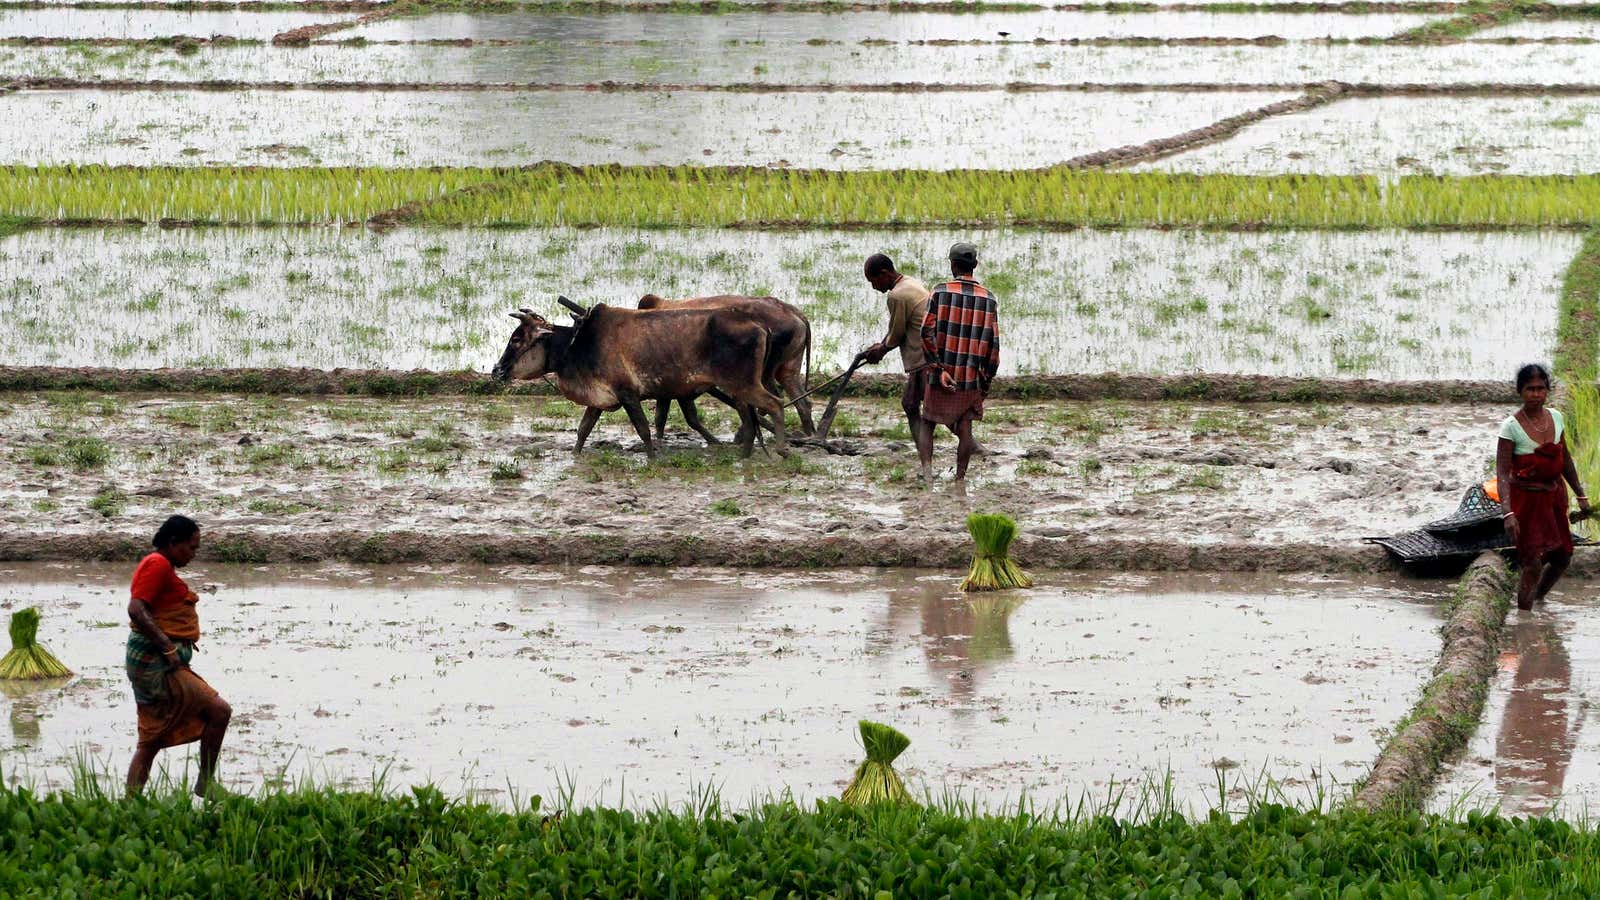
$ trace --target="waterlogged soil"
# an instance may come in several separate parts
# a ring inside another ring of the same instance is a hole
[[[1513,38],[1542,40],[1568,38],[1576,38],[1590,40],[1600,39],[1600,24],[1584,18],[1537,20],[1526,19],[1478,32],[1477,36],[1487,38]]]
[[[1489,46],[1466,43],[1397,46],[1296,42],[1267,46],[1186,45],[1118,46],[1000,43],[951,45],[837,42],[816,45],[750,40],[730,44],[711,33],[681,44],[539,40],[528,44],[459,46],[321,44],[305,47],[207,45],[182,55],[170,49],[78,46],[0,47],[0,71],[19,77],[147,81],[346,82],[380,85],[454,84],[595,85],[604,83],[686,85],[895,85],[907,90],[930,85],[1075,84],[1188,85],[1200,82],[1221,85],[1299,84],[1338,80],[1353,83],[1412,84],[1549,84],[1582,80],[1581,73],[1600,69],[1600,44],[1522,44]]]
[[[1593,127],[1590,117],[1600,112],[1600,99],[1589,97],[1505,97],[1447,98],[1402,97],[1347,98],[1310,111],[1266,119],[1244,129],[1234,138],[1134,168],[1178,172],[1250,174],[1299,173],[1340,174],[1538,175],[1588,173],[1600,149],[1600,129]]]
[[[24,37],[84,39],[103,38],[138,39],[184,36],[205,38],[220,35],[243,39],[266,40],[283,31],[310,24],[353,19],[353,14],[276,11],[179,11],[132,9],[75,9],[68,7],[0,10],[0,38]]]
[[[1484,717],[1461,762],[1443,779],[1432,803],[1437,810],[1486,808],[1517,816],[1558,815],[1591,822],[1600,808],[1600,651],[1599,601],[1600,582],[1568,580],[1533,612],[1511,611],[1501,642],[1498,673],[1491,684]]]
[[[1106,38],[1279,37],[1288,39],[1386,37],[1424,24],[1440,16],[1407,14],[1335,15],[1181,12],[1130,13],[1045,11],[1039,12],[934,13],[854,12],[835,14],[799,13],[731,13],[714,16],[610,15],[544,15],[536,13],[446,13],[414,18],[390,18],[359,26],[346,34],[374,40],[445,40],[658,41],[664,56],[683,44],[706,41],[764,41],[772,44],[801,43],[814,39],[855,43],[862,41],[969,41],[973,40],[1052,41]]]
[[[912,739],[895,766],[914,791],[956,792],[985,804],[1107,798],[1170,775],[1181,807],[1235,805],[1270,778],[1288,799],[1340,792],[1369,766],[1385,728],[1403,713],[1434,659],[1439,587],[1372,579],[1040,574],[1035,589],[970,599],[956,590],[954,573],[845,571],[822,574],[444,566],[372,570],[333,566],[290,571],[195,565],[183,574],[201,590],[202,642],[193,665],[234,707],[221,778],[238,791],[308,776],[319,782],[362,788],[379,776],[391,789],[424,782],[502,802],[570,787],[577,801],[646,805],[711,787],[732,805],[789,790],[801,801],[838,794],[861,757],[855,722],[863,718],[892,723]],[[39,606],[44,643],[79,673],[70,681],[5,694],[10,730],[0,736],[6,782],[61,789],[81,760],[115,783],[132,747],[134,711],[123,670],[127,567],[56,564],[7,568],[4,607]],[[162,757],[172,778],[194,772],[192,744]]]
[[[119,92],[85,90],[19,91],[3,98],[7,115],[37,126],[0,133],[0,163],[98,163],[128,165],[286,164],[361,165],[517,165],[552,160],[575,164],[738,165],[840,169],[939,169],[1043,167],[1082,155],[1182,133],[1293,95],[1261,92],[1085,94],[1011,94],[993,91],[936,95],[786,93],[370,92],[156,90]],[[945,129],[954,104],[985,128]],[[862,123],[889,121],[896,128],[866,127]],[[918,135],[942,133],[939,141],[919,140]]]
[[[1012,514],[1030,539],[1077,550],[1123,541],[1170,560],[1223,547],[1238,558],[1219,568],[1317,569],[1306,548],[1375,566],[1384,556],[1359,538],[1394,533],[1453,512],[1464,489],[1482,478],[1492,458],[1495,427],[1506,411],[1496,405],[1389,406],[990,401],[976,433],[989,452],[973,462],[966,486],[950,482],[954,442],[940,435],[932,487],[917,484],[915,455],[897,400],[848,399],[841,404],[830,446],[798,445],[786,460],[760,454],[744,463],[728,448],[707,449],[674,418],[660,459],[650,464],[621,412],[603,417],[582,457],[570,454],[579,410],[561,398],[513,397],[431,399],[147,396],[65,393],[0,397],[0,525],[10,553],[38,552],[27,537],[55,534],[56,555],[75,544],[85,554],[123,537],[136,549],[162,518],[178,510],[216,531],[252,539],[214,549],[246,558],[329,554],[326,535],[422,534],[461,548],[479,540],[528,546],[621,545],[648,559],[651,547],[675,560],[685,539],[719,559],[744,559],[738,548],[773,542],[815,547],[820,562],[834,538],[888,548],[902,563],[962,557],[966,515],[977,508]],[[708,402],[700,406],[712,430],[728,440],[736,423],[730,411]],[[415,551],[430,560],[461,552],[423,542]],[[1106,557],[1098,567],[1155,565]]]
[[[12,312],[11,327],[0,331],[0,358],[17,365],[174,366],[295,366],[488,371],[511,333],[507,311],[524,305],[564,319],[554,295],[632,306],[643,293],[684,296],[742,293],[774,295],[801,306],[814,324],[813,369],[836,371],[887,328],[884,301],[860,278],[861,259],[887,251],[903,270],[933,280],[948,246],[973,234],[946,230],[753,232],[721,230],[538,229],[507,231],[400,229],[384,234],[348,229],[149,229],[42,229],[0,240],[0,303]],[[1546,357],[1553,338],[1560,279],[1580,239],[1567,233],[1312,232],[1244,234],[1195,232],[990,230],[981,235],[982,278],[1001,300],[1002,376],[1049,373],[1233,373],[1414,379],[1502,378],[1523,360]]]

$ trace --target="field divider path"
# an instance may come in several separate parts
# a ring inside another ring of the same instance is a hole
[[[1307,111],[1326,105],[1345,95],[1347,87],[1337,81],[1311,88],[1301,97],[1277,102],[1235,115],[1203,127],[1138,144],[1109,149],[1075,157],[1062,164],[1067,169],[1103,168],[1133,164],[1172,155],[1230,138],[1245,128],[1272,117]]]
[[[1218,5],[1200,2],[1158,2],[1040,3],[1029,0],[933,0],[929,2],[904,2],[897,0],[751,0],[747,2],[719,2],[715,0],[468,0],[434,3],[423,0],[414,4],[420,12],[461,13],[513,12],[534,15],[591,15],[621,13],[691,14],[714,15],[779,12],[833,14],[856,12],[935,13],[1026,12],[1193,12],[1235,14],[1284,13],[1338,13],[1358,16],[1377,13],[1460,13],[1469,5],[1451,0],[1425,0],[1418,2],[1343,0],[1268,0]],[[0,0],[0,10],[71,10],[228,11],[278,11],[363,12],[396,4],[387,0],[85,0],[78,2],[51,0]],[[1565,6],[1546,3],[1524,4],[1525,10],[1554,15],[1589,9],[1589,5]]]
[[[507,394],[549,396],[555,392],[543,382],[521,382],[509,387],[481,373],[419,370],[272,368],[178,368],[144,369],[32,366],[0,366],[0,392],[70,391],[323,396],[474,396]],[[1037,400],[1095,400],[1314,403],[1409,404],[1510,403],[1514,392],[1501,380],[1410,381],[1215,374],[1187,375],[1100,374],[1007,376],[996,379],[991,396],[1000,399]],[[899,397],[904,376],[873,373],[853,378],[846,396]],[[831,373],[819,370],[811,375],[812,384],[821,384]]]
[[[255,564],[339,560],[363,564],[427,563],[473,561],[481,564],[681,566],[800,569],[858,567],[965,569],[972,559],[970,539],[910,533],[878,536],[838,534],[783,538],[743,534],[713,537],[690,534],[665,534],[649,529],[583,532],[567,526],[521,533],[497,531],[446,533],[375,527],[365,530],[222,527],[209,528],[199,557],[216,562]],[[1256,541],[1201,543],[1145,538],[1041,537],[1023,535],[1012,546],[1012,556],[1033,571],[1065,570],[1318,573],[1373,573],[1393,568],[1382,548],[1356,542],[1287,542],[1264,548]],[[149,552],[148,533],[43,531],[0,531],[0,561],[137,561]]]
[[[312,40],[332,33],[383,20],[415,8],[411,0],[397,0],[397,2],[376,8],[353,19],[307,25],[281,32],[273,36],[271,43],[275,46],[285,46],[300,47],[309,46]]]
[[[1411,96],[1423,97],[1600,96],[1600,81],[1545,84],[1486,82],[1447,83],[1321,82],[1077,82],[1073,83],[987,82],[781,83],[773,82],[686,83],[680,82],[615,82],[353,81],[327,80],[317,81],[209,79],[192,81],[163,79],[85,79],[60,76],[7,76],[0,72],[0,83],[12,90],[68,91],[79,90],[128,91],[295,91],[318,92],[604,93],[829,94],[1094,93],[1136,94],[1149,93],[1244,93],[1305,91],[1303,96],[1272,103],[1190,131],[1132,146],[1085,154],[1063,164],[1070,168],[1094,167],[1081,161],[1112,154],[1151,152],[1146,148],[1175,146],[1186,149],[1229,137],[1245,127],[1271,117],[1307,111],[1344,98]],[[1159,150],[1158,156],[1177,151]],[[1125,161],[1142,161],[1142,156]]]
[[[1510,606],[1512,582],[1508,564],[1500,554],[1486,551],[1475,560],[1460,581],[1442,630],[1443,648],[1432,678],[1423,688],[1420,700],[1400,723],[1380,753],[1362,787],[1350,799],[1355,805],[1371,810],[1420,808],[1426,801],[1443,766],[1464,748],[1478,723],[1487,695],[1488,683],[1495,673],[1498,638]]]

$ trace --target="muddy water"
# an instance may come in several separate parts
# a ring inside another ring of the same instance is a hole
[[[0,133],[0,161],[18,163],[199,164],[454,165],[510,165],[552,160],[574,163],[761,165],[838,169],[932,168],[936,169],[1041,167],[1085,154],[1180,133],[1290,96],[1252,92],[1047,95],[980,92],[964,95],[664,93],[645,94],[515,93],[254,92],[73,90],[20,92],[4,98],[7,114],[39,127]],[[937,143],[905,137],[940,130],[958,104],[985,128],[953,130]],[[901,124],[893,135],[860,123],[891,120]]]
[[[716,784],[731,803],[789,787],[802,799],[837,793],[858,759],[853,723],[864,717],[894,723],[913,739],[898,767],[914,787],[975,793],[987,803],[1027,794],[1044,802],[1171,768],[1182,801],[1200,806],[1215,801],[1218,770],[1234,784],[1267,773],[1298,793],[1313,781],[1346,783],[1359,776],[1376,752],[1374,733],[1402,714],[1437,652],[1435,588],[1408,583],[1322,579],[1042,576],[1040,588],[1003,599],[968,600],[953,590],[955,573],[750,574],[727,571],[637,571],[455,568],[262,572],[215,566],[186,573],[203,591],[204,638],[195,665],[236,709],[223,775],[239,790],[305,772],[343,784],[361,784],[387,767],[392,786],[435,780],[450,790],[547,792],[569,777],[583,798],[682,799],[696,785]],[[42,639],[79,674],[69,683],[6,699],[11,730],[2,740],[4,777],[59,787],[79,751],[114,773],[126,764],[134,712],[121,667],[127,572],[88,565],[9,568],[6,605],[38,604],[43,612]],[[190,754],[169,751],[165,764],[178,772]]]
[[[51,8],[0,10],[0,37],[99,38],[139,39],[182,35],[200,37],[223,35],[244,39],[265,40],[280,32],[315,23],[353,19],[355,14],[288,12],[207,11],[203,12],[127,9],[78,9],[55,7]]]
[[[554,229],[485,233],[461,230],[404,229],[382,236],[348,230],[52,230],[0,240],[0,301],[29,324],[0,333],[0,357],[15,364],[274,366],[487,369],[505,347],[511,307],[531,306],[554,316],[556,290],[583,301],[631,305],[646,291],[671,296],[729,293],[773,294],[802,306],[815,326],[814,366],[841,367],[885,328],[883,300],[860,279],[859,261],[880,250],[931,281],[950,242],[974,236],[950,231],[846,232],[643,231]],[[983,278],[999,295],[1007,336],[1000,374],[1121,371],[1147,373],[1213,372],[1415,378],[1503,377],[1518,361],[1544,357],[1552,341],[1559,280],[1579,241],[1571,234],[1344,233],[1242,234],[1140,231],[1049,233],[994,229],[976,237],[984,255]],[[116,327],[84,329],[86,319]]]
[[[1560,38],[1581,38],[1593,40],[1600,37],[1600,24],[1588,19],[1568,19],[1542,20],[1523,20],[1479,32],[1478,36],[1489,38],[1516,38],[1537,39]]]
[[[1507,815],[1561,815],[1592,820],[1600,810],[1600,648],[1600,582],[1571,581],[1534,613],[1511,610],[1502,642],[1499,671],[1492,683],[1484,717],[1461,762],[1444,779],[1432,803],[1441,810],[1454,806],[1498,808]]]
[[[1209,173],[1265,174],[1273,173],[1372,174],[1570,174],[1591,172],[1600,149],[1600,99],[1583,97],[1481,98],[1384,97],[1343,100],[1312,111],[1272,118],[1248,127],[1232,139],[1137,167],[1152,170]]]
[[[920,41],[1014,40],[1018,41],[1114,38],[1250,37],[1317,38],[1385,37],[1441,17],[1405,14],[1347,15],[1254,14],[1190,12],[1129,13],[1052,11],[1005,13],[926,13],[858,12],[835,14],[795,13],[733,13],[714,16],[610,15],[543,15],[535,13],[446,13],[416,18],[391,18],[360,26],[347,33],[375,40],[487,39],[502,40],[647,40],[661,42],[663,56],[685,43],[752,41],[795,43],[815,38],[855,43],[865,40]]]
[[[515,46],[323,45],[300,48],[260,46],[207,46],[185,56],[162,48],[0,47],[0,71],[27,77],[187,81],[238,80],[250,82],[483,83],[578,84],[604,82],[686,84],[982,84],[1177,83],[1250,84],[1342,81],[1385,83],[1482,83],[1544,84],[1581,80],[1579,73],[1600,69],[1600,44],[1487,46],[1468,43],[1396,46],[1296,42],[1278,46],[1083,46],[996,44],[963,46],[760,43],[725,44],[708,34],[668,50],[653,43],[647,46],[544,40]]]

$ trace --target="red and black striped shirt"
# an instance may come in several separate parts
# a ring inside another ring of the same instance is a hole
[[[928,310],[922,326],[922,341],[925,352],[933,368],[951,372],[957,391],[987,390],[999,367],[999,347],[996,298],[973,278],[963,276],[934,287],[928,302]]]

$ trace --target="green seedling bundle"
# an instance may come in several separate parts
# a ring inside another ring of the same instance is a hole
[[[960,583],[960,589],[969,592],[988,591],[1032,587],[1032,579],[1007,557],[1007,552],[1017,530],[1014,520],[1000,514],[972,514],[967,517],[967,527],[974,540],[975,547],[973,560],[968,576]]]
[[[40,616],[36,608],[28,607],[13,613],[9,626],[12,648],[0,661],[0,680],[36,680],[68,676],[73,673],[36,641]]]
[[[909,746],[910,740],[902,733],[887,725],[861,720],[859,728],[866,757],[858,766],[853,780],[840,797],[846,804],[861,806],[884,802],[895,803],[911,803],[913,799],[892,767],[893,761]]]

